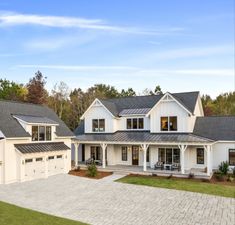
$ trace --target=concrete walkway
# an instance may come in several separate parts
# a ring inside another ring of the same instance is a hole
[[[171,225],[208,225],[217,224],[219,225],[234,224],[235,220],[235,199],[219,197],[202,194],[166,189],[141,186],[112,182],[124,175],[115,174],[100,180],[95,180],[68,175],[58,175],[45,179],[7,185],[0,185],[0,200],[15,204],[24,207],[47,213],[96,225],[159,225],[164,224]]]

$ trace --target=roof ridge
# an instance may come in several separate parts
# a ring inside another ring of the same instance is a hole
[[[0,99],[0,103],[1,102],[16,103],[19,104],[34,105],[42,107],[47,107],[47,105],[33,103],[21,101],[11,100]]]

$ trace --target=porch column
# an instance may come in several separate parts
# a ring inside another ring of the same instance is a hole
[[[102,152],[102,168],[105,168],[106,166],[106,162],[105,155],[106,157],[105,151],[107,147],[107,144],[103,143],[101,144]]]
[[[79,143],[75,142],[77,143],[74,143],[75,151],[75,167],[79,166],[78,165],[78,155]]]
[[[142,144],[141,147],[143,151],[144,155],[143,153],[144,158],[143,156],[144,159],[143,160],[143,171],[146,171],[147,169],[146,162],[147,150],[149,145],[145,144]]]
[[[178,147],[180,148],[181,158],[180,157],[181,165],[181,173],[184,174],[185,172],[185,153],[184,155],[186,148],[187,150],[187,145],[179,145]]]
[[[212,171],[211,160],[211,145],[208,145],[204,146],[204,148],[207,154],[207,174],[209,177]]]

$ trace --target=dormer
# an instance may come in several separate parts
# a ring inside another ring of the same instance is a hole
[[[37,116],[25,115],[13,115],[13,116],[20,124],[25,130],[25,131],[29,133],[31,137],[31,141],[34,142],[38,142],[53,141],[55,138],[56,126],[58,126],[60,125],[56,122],[46,117]]]

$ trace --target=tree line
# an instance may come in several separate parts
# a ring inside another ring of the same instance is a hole
[[[96,98],[100,98],[104,99],[121,97],[136,96],[137,94],[132,88],[124,89],[119,91],[113,86],[102,84],[96,84],[84,91],[80,88],[75,88],[71,91],[66,83],[62,82],[54,85],[53,89],[49,92],[45,87],[47,78],[38,70],[25,86],[16,82],[5,79],[0,79],[0,99],[26,102],[30,103],[46,105],[55,111],[58,116],[64,121],[71,130],[74,130],[80,122],[80,118],[85,111],[94,100]],[[202,102],[204,110],[206,116],[219,115],[235,115],[235,91],[221,94],[214,99],[213,99],[208,95],[202,95]],[[154,90],[145,89],[139,94],[144,95],[156,95],[162,93],[161,87],[158,84]]]

